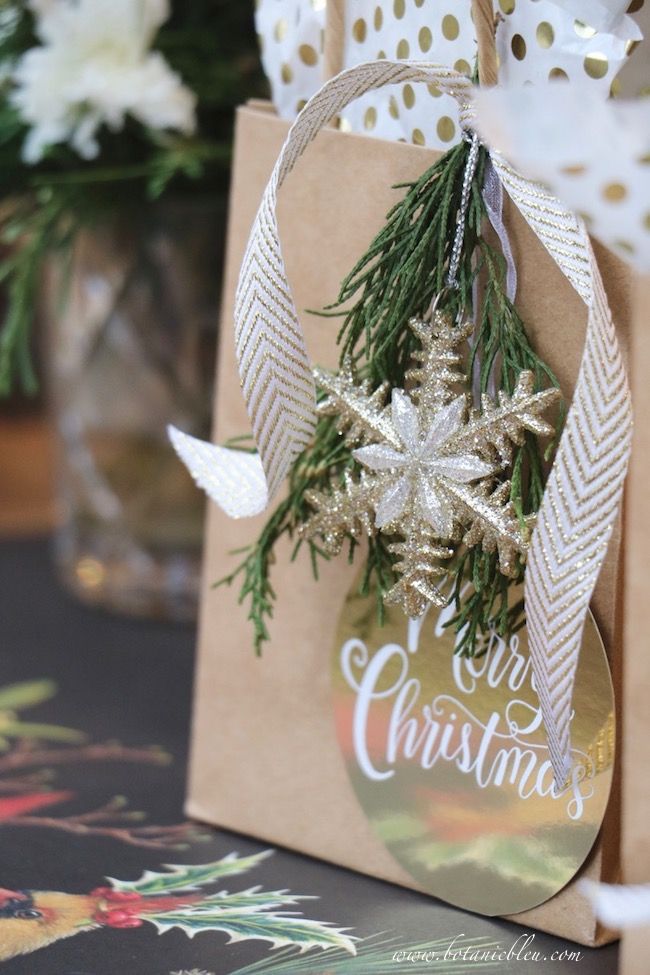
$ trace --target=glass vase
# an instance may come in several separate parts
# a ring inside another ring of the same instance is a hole
[[[214,372],[223,235],[223,206],[202,201],[150,205],[136,212],[124,213],[77,238],[69,266],[53,265],[47,275],[46,310],[49,326],[49,389],[58,443],[58,497],[60,517],[54,545],[56,567],[65,585],[84,601],[126,613],[182,620],[194,618],[198,598],[204,500],[172,450],[165,431],[169,422],[199,437],[209,436]]]

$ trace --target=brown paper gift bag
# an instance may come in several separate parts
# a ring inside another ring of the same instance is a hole
[[[212,583],[234,569],[232,552],[255,539],[264,519],[232,521],[211,505],[208,520],[188,810],[193,817],[301,851],[392,882],[419,889],[374,834],[353,793],[335,735],[330,696],[329,657],[341,608],[357,570],[342,559],[326,563],[316,584],[306,558],[291,563],[289,546],[279,549],[273,579],[278,597],[270,642],[261,659],[255,657],[245,611],[237,602],[237,587],[213,590]],[[286,265],[298,308],[322,307],[336,296],[341,279],[367,247],[399,193],[390,187],[418,177],[436,158],[432,151],[404,144],[390,143],[328,129],[317,136],[280,197],[279,222]],[[248,422],[239,386],[232,336],[234,291],[246,241],[261,195],[289,127],[259,102],[241,109],[238,114],[214,433],[215,443],[247,431]],[[514,209],[507,213],[520,284],[518,304],[537,350],[554,368],[566,393],[570,394],[578,370],[586,321],[585,306]],[[591,909],[572,883],[548,902],[512,919],[590,946],[612,939],[597,925]],[[621,532],[615,532],[592,605],[619,685],[621,619],[620,576]],[[615,880],[618,872],[618,786],[615,782],[604,829],[582,872],[594,879]],[[622,265],[605,252],[600,254],[603,275],[624,343],[629,312],[628,279]],[[302,318],[312,359],[326,366],[336,365],[335,324],[306,314]]]
[[[648,694],[650,690],[650,658],[647,645],[649,618],[650,562],[650,496],[648,489],[650,454],[650,386],[648,382],[650,367],[650,277],[636,281],[630,363],[636,418],[625,517],[627,542],[625,556],[625,613],[623,723],[624,740],[623,757],[623,833],[622,852],[623,878],[627,884],[650,884],[650,710],[648,706]],[[621,975],[646,975],[649,968],[650,926],[625,931],[622,948]]]

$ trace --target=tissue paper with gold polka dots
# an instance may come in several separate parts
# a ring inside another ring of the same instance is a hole
[[[630,16],[623,10],[611,10],[611,3],[621,4],[621,0],[607,0],[609,17],[591,15],[592,25],[576,15],[595,10],[605,0],[495,0],[495,11],[499,16],[497,43],[500,83],[520,85],[539,84],[550,79],[568,80],[604,98],[615,87],[617,74],[641,39],[642,33],[634,19],[643,11],[643,0],[632,0]],[[450,66],[471,76],[477,50],[469,0],[346,0],[342,60],[344,68],[373,59],[425,60]],[[327,0],[259,0],[256,15],[264,65],[271,84],[274,103],[281,117],[292,119],[326,79],[323,54],[327,17]],[[342,129],[444,150],[460,138],[457,106],[451,97],[443,94],[434,86],[393,86],[364,95],[345,110],[338,123]]]

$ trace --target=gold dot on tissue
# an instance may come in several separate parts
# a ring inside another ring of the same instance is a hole
[[[357,42],[362,43],[365,41],[367,33],[367,27],[366,22],[363,18],[359,18],[354,22],[352,30],[353,36]]]
[[[646,213],[643,218],[643,225],[645,229],[645,230],[650,231],[650,212],[646,212]]]
[[[376,108],[370,107],[365,110],[364,116],[364,128],[367,130],[371,130],[375,127],[377,119],[377,113]]]
[[[609,64],[607,56],[600,52],[593,52],[586,56],[583,63],[584,69],[588,76],[594,79],[599,79],[604,77],[607,73],[609,68]]]
[[[459,24],[457,18],[450,14],[448,14],[443,17],[442,24],[442,33],[446,40],[455,40],[459,34]]]
[[[374,19],[373,21],[375,30],[380,31],[383,25],[383,11],[381,7],[377,6],[374,13]]]
[[[426,0],[415,0],[415,6],[419,8],[420,7],[422,7],[425,1]]]
[[[616,247],[621,250],[630,255],[634,254],[636,250],[634,245],[629,241],[623,239],[619,239],[614,242]]]
[[[400,19],[404,16],[405,12],[405,0],[394,0],[393,8],[394,12],[396,18]]]
[[[406,59],[409,57],[410,49],[409,42],[405,39],[403,39],[398,42],[396,50],[396,55],[398,59]]]
[[[516,59],[522,61],[526,56],[526,42],[521,34],[514,34],[511,41],[511,49],[513,54]]]
[[[296,107],[296,113],[300,113],[305,106],[307,102],[306,103],[306,99],[301,99],[297,102]]]
[[[614,182],[606,185],[603,189],[602,193],[604,198],[610,202],[619,203],[627,196],[627,189],[622,183]]]
[[[396,99],[394,95],[391,95],[389,101],[389,106],[388,110],[391,117],[395,119],[399,119],[399,107]]]
[[[454,137],[456,129],[454,122],[449,116],[442,116],[438,121],[436,128],[437,134],[440,140],[444,142],[450,142]]]
[[[579,20],[574,20],[574,32],[582,39],[590,39],[597,33],[596,29]]]
[[[273,33],[274,39],[279,42],[283,40],[286,36],[288,27],[287,21],[285,18],[281,18],[276,22]]]
[[[431,30],[425,26],[420,29],[418,36],[418,40],[420,48],[423,52],[427,52],[431,47],[433,38]]]
[[[470,65],[467,61],[463,59],[459,59],[454,63],[454,67],[456,71],[467,76],[471,76],[472,70]]]
[[[299,55],[301,60],[305,65],[312,66],[316,65],[318,61],[318,55],[313,46],[306,44],[302,44],[299,48]]]
[[[442,96],[442,92],[438,86],[430,82],[430,84],[427,84],[427,89],[429,93],[432,97],[438,98]]]
[[[499,5],[503,13],[508,15],[512,13],[515,9],[515,0],[499,0]]]
[[[423,132],[417,128],[413,130],[412,136],[412,140],[413,144],[421,146],[425,146],[425,138]]]
[[[545,49],[550,48],[554,41],[554,31],[552,26],[549,22],[543,21],[538,26],[536,30],[536,38],[539,46]]]
[[[380,60],[385,60],[387,56],[385,51],[382,49],[378,51],[377,55],[377,59]]]
[[[637,158],[637,163],[641,165],[649,165],[650,163],[650,154],[646,154],[641,156]]]
[[[558,80],[567,81],[569,80],[568,75],[564,69],[557,67],[551,69],[548,76],[549,80]]]
[[[408,84],[404,86],[402,95],[405,107],[409,109],[413,108],[415,101],[415,94],[413,89],[411,85]]]
[[[293,71],[290,65],[285,61],[281,66],[281,78],[282,82],[288,84],[292,82],[293,78]]]
[[[586,171],[586,167],[583,165],[569,165],[561,168],[560,171],[563,175],[574,176],[583,175]]]

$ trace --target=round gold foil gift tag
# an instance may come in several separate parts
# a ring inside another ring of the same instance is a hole
[[[333,659],[334,704],[338,737],[353,787],[375,833],[419,885],[446,902],[486,915],[513,914],[536,906],[554,895],[573,878],[594,843],[605,813],[611,785],[615,734],[614,698],[607,658],[593,617],[589,616],[582,646],[573,702],[571,775],[562,790],[555,786],[532,674],[525,629],[505,641],[493,633],[483,635],[481,656],[470,659],[454,655],[454,631],[445,625],[453,612],[432,608],[422,620],[408,621],[399,609],[388,608],[386,625],[377,625],[375,598],[360,598],[355,589],[343,608]],[[512,591],[512,603],[522,598],[522,590]]]

